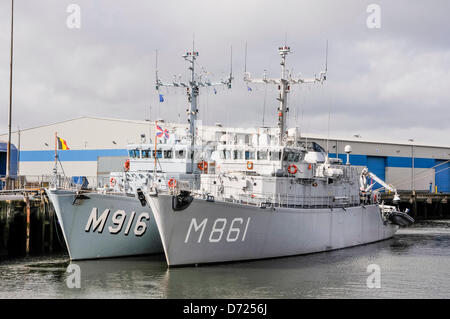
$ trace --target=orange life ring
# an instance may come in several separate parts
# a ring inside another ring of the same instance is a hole
[[[130,161],[131,160],[127,159],[124,165],[124,167],[125,171],[129,171],[130,165]]]
[[[111,177],[110,180],[110,186],[113,187],[116,185],[116,181],[115,178]]]
[[[253,168],[253,162],[249,161],[247,163],[247,168],[248,170],[252,170]]]
[[[177,183],[176,179],[172,178],[171,178],[168,183],[168,186],[171,188],[175,188],[177,184]]]
[[[208,165],[209,164],[205,161],[200,161],[202,162],[198,162],[197,166],[199,170],[203,171],[207,171]]]
[[[296,174],[298,170],[297,166],[293,164],[292,164],[288,166],[288,172],[291,174]]]
[[[312,169],[312,165],[310,163],[308,166],[308,170],[311,170]]]

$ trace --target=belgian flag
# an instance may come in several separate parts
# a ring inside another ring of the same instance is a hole
[[[63,139],[57,136],[58,151],[59,150],[70,150],[70,149],[67,144],[66,140]]]

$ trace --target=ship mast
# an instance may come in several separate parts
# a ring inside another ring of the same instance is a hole
[[[191,72],[191,79],[189,83],[189,87],[187,89],[187,95],[189,103],[189,109],[187,109],[188,117],[189,128],[189,132],[191,136],[191,146],[195,146],[195,123],[197,119],[198,110],[197,105],[197,98],[199,94],[199,85],[195,78],[195,62],[198,56],[198,52],[193,49],[191,52],[187,52],[183,57],[183,58],[190,63],[189,69]]]
[[[199,87],[209,87],[221,85],[225,85],[231,90],[232,74],[232,67],[230,67],[230,74],[228,78],[219,82],[210,82],[208,79],[202,80],[201,77],[196,78],[195,69],[195,62],[199,55],[199,51],[195,51],[194,44],[192,51],[188,51],[182,56],[189,64],[188,68],[191,74],[189,83],[183,82],[175,76],[172,83],[163,83],[158,77],[158,72],[156,66],[156,90],[159,91],[160,87],[165,86],[186,88],[187,96],[189,107],[186,111],[188,116],[189,132],[192,151],[194,153],[196,136],[195,127],[198,111],[197,104],[199,93]],[[192,158],[190,171],[194,173],[194,156]]]
[[[245,70],[244,73],[244,81],[248,83],[257,83],[274,84],[278,85],[279,94],[277,98],[279,102],[278,113],[279,143],[282,146],[286,140],[286,122],[287,112],[289,112],[288,103],[288,93],[290,93],[290,88],[291,84],[317,83],[322,83],[326,80],[327,66],[324,71],[321,71],[317,77],[305,79],[299,78],[293,78],[290,73],[288,74],[286,66],[286,58],[289,53],[291,53],[290,47],[286,45],[277,49],[281,57],[281,76],[277,79],[268,79],[265,72],[262,79],[251,78],[250,73]]]

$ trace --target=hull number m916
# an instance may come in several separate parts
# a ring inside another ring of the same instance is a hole
[[[128,235],[132,226],[136,213],[133,211],[127,223],[124,222],[127,218],[127,213],[123,210],[117,210],[112,216],[112,225],[108,227],[108,231],[112,234],[117,234],[121,232],[125,224],[126,226],[124,231],[124,235]],[[97,231],[98,233],[102,233],[109,215],[110,213],[110,209],[105,209],[102,214],[98,217],[98,210],[95,206],[91,212],[84,231],[88,232],[92,229],[93,232]],[[135,224],[134,228],[134,232],[135,236],[142,236],[145,232],[147,228],[146,220],[148,220],[151,218],[147,212],[142,212],[138,217]]]
[[[205,230],[209,231],[209,236],[206,234],[207,240],[211,243],[217,243],[221,241],[232,242],[241,241],[245,241],[247,231],[250,221],[250,216],[245,222],[243,218],[233,218],[230,223],[226,218],[216,218],[209,228],[207,226],[208,222],[208,218],[203,219],[201,222],[197,222],[197,218],[192,218],[185,238],[185,243],[189,242],[192,236],[192,242],[201,243]]]

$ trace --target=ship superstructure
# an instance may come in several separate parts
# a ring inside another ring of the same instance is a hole
[[[361,197],[360,173],[349,163],[343,164],[340,159],[331,158],[319,145],[301,139],[297,130],[286,130],[287,97],[290,90],[290,85],[315,82],[322,83],[326,78],[326,71],[311,79],[294,79],[286,72],[286,57],[290,50],[289,46],[279,47],[282,69],[280,79],[252,79],[246,71],[243,79],[248,82],[273,83],[279,87],[278,130],[261,129],[255,134],[228,133],[222,137],[211,157],[216,170],[200,173],[200,184],[198,188],[186,187],[181,183],[167,191],[154,187],[145,191],[145,197],[150,204],[158,226],[166,257],[169,266],[268,258],[316,252],[353,246],[377,241],[392,237],[399,227],[389,218],[397,209],[380,207],[374,196]]]

